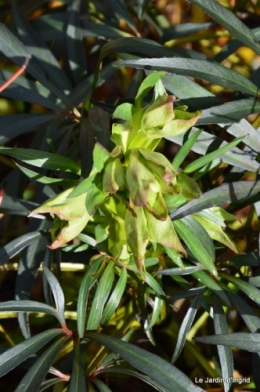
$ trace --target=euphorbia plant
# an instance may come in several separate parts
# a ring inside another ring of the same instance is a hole
[[[167,158],[159,152],[154,151],[164,136],[174,136],[185,132],[194,125],[199,117],[200,112],[189,113],[186,106],[181,106],[174,108],[175,97],[168,95],[160,79],[163,73],[159,72],[150,74],[140,86],[134,104],[124,103],[118,106],[114,112],[113,117],[114,121],[111,139],[114,144],[114,149],[110,152],[97,142],[93,152],[93,167],[90,175],[75,187],[66,190],[60,194],[48,200],[42,205],[33,211],[30,216],[40,213],[49,213],[55,215],[52,231],[52,249],[58,248],[72,240],[83,231],[87,233],[89,227],[95,226],[96,238],[97,243],[102,242],[101,250],[113,256],[115,260],[126,261],[133,255],[137,266],[140,272],[143,268],[145,256],[149,244],[158,244],[171,249],[178,254],[186,254],[172,223],[169,217],[164,196],[179,195],[181,199],[186,200],[200,196],[200,190],[195,181],[183,174],[178,173]],[[153,87],[154,93],[151,102],[146,103],[147,95]]]

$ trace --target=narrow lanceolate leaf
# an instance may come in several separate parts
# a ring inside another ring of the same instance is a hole
[[[163,34],[161,38],[161,42],[165,43],[165,42],[178,38],[178,37],[190,35],[200,31],[200,32],[209,28],[214,27],[215,23],[213,22],[207,22],[205,23],[183,23],[166,29]]]
[[[113,392],[104,382],[96,378],[94,378],[93,377],[92,382],[96,387],[99,392]],[[96,392],[96,389],[95,390]]]
[[[191,173],[210,163],[215,159],[218,159],[223,154],[230,150],[238,144],[244,139],[244,136],[242,136],[238,138],[229,143],[222,147],[217,149],[217,150],[210,153],[204,156],[199,158],[192,162],[184,169],[184,173]]]
[[[157,274],[162,275],[171,275],[169,276],[176,275],[187,275],[201,270],[205,268],[204,267],[196,266],[185,266],[182,268],[173,268],[160,270],[156,272]]]
[[[62,170],[67,172],[73,172],[80,175],[80,166],[74,161],[64,156],[52,153],[37,150],[20,148],[14,148],[4,147],[0,146],[0,154],[6,155],[12,158],[17,159],[34,166],[39,167],[45,168],[51,170]]]
[[[222,372],[222,376],[224,380],[224,388],[225,392],[231,391],[230,390],[232,383],[233,372],[234,368],[233,363],[233,357],[231,349],[229,347],[218,345],[218,351],[221,367]],[[228,328],[227,319],[223,310],[221,302],[217,296],[213,296],[213,309],[214,315],[213,319],[215,332],[217,334],[228,333]]]
[[[87,271],[83,278],[80,288],[79,293],[77,307],[77,311],[78,319],[77,317],[78,333],[80,338],[83,338],[85,332],[86,310],[88,302],[88,297],[89,291],[94,282],[96,281],[99,276],[98,270],[104,260],[104,256],[103,256],[93,261],[93,262],[90,267]]]
[[[10,116],[2,116],[7,120],[6,124],[1,124],[0,144],[4,144],[16,137],[23,135],[36,130],[41,129],[41,125],[49,121],[53,118],[53,114],[34,114],[31,113],[27,114],[17,114]],[[33,103],[36,103],[35,99]]]
[[[123,359],[136,369],[147,375],[161,386],[167,390],[172,391],[174,390],[182,392],[201,392],[202,389],[194,385],[186,375],[176,368],[158,356],[138,347],[110,336],[88,332],[87,337],[105,346],[110,350],[118,354]]]
[[[16,389],[16,392],[28,392],[35,391],[39,390],[39,388],[43,380],[52,364],[53,361],[60,351],[65,344],[68,339],[68,336],[63,336],[54,343],[47,349],[45,353],[40,356],[39,358],[30,369],[23,378]]]
[[[161,298],[165,298],[165,295],[163,290],[160,285],[157,281],[152,275],[145,271],[143,274],[144,277],[147,284],[153,289],[157,296]]]
[[[260,56],[260,46],[256,37],[250,29],[235,16],[233,12],[230,11],[224,7],[215,0],[207,0],[206,2],[203,0],[189,0],[192,4],[196,5],[202,9],[212,17],[216,21],[221,25],[225,27],[232,35],[255,51]]]
[[[192,149],[193,146],[197,139],[201,133],[201,130],[198,130],[188,138],[186,142],[182,145],[180,149],[175,156],[173,161],[172,163],[173,169],[177,171],[179,167],[185,159]]]
[[[174,220],[179,219],[186,216],[203,210],[215,206],[220,206],[226,203],[236,202],[242,199],[258,194],[260,191],[260,181],[239,181],[237,182],[224,184],[215,189],[209,191],[203,194],[199,199],[193,200],[181,207],[170,215],[171,219]]]
[[[147,39],[142,38],[142,39],[135,37],[126,38],[122,38],[114,39],[105,44],[102,48],[100,55],[100,60],[102,60],[106,57],[111,54],[118,53],[141,53],[142,55],[155,56],[163,56],[167,57],[171,56],[172,57],[174,53],[171,49],[167,48],[153,40]]]
[[[67,9],[68,21],[66,33],[66,38],[68,57],[68,61],[72,74],[75,84],[80,83],[85,77],[87,72],[87,68],[85,52],[82,40],[82,32],[80,24],[80,0],[73,0]]]
[[[26,201],[22,199],[14,197],[7,196],[5,193],[4,196],[1,202],[0,207],[0,211],[1,213],[5,213],[13,215],[17,215],[28,216],[31,210],[35,209],[38,205],[35,203],[30,201]]]
[[[253,286],[249,283],[243,280],[226,273],[221,273],[220,276],[229,282],[234,284],[237,288],[244,292],[248,297],[259,305],[260,305],[260,290]]]
[[[203,292],[202,292],[197,295],[196,296],[192,302],[184,318],[180,328],[178,337],[175,349],[172,358],[171,362],[174,363],[178,358],[185,344],[186,338],[192,325],[194,319],[196,315],[201,298],[203,294]]]
[[[228,292],[228,295],[231,300],[233,305],[237,310],[244,321],[248,328],[251,332],[256,332],[260,330],[260,319],[253,310],[251,306],[250,306],[237,294],[232,292]]]
[[[251,114],[256,113],[260,111],[260,102],[259,102],[252,98],[248,98],[246,99],[242,99],[226,103],[216,106],[212,106],[209,108],[202,111],[202,115],[199,118],[196,125],[217,124],[216,123],[224,124],[233,123],[238,121],[242,119]]]
[[[78,180],[69,180],[61,178],[54,178],[46,176],[43,175],[35,171],[29,169],[23,166],[16,163],[17,167],[28,177],[33,180],[39,182],[43,184],[54,184],[66,187],[72,187],[77,185],[78,184]]]
[[[98,327],[102,317],[104,307],[111,290],[114,278],[114,262],[110,261],[103,272],[98,284],[92,304],[88,318],[87,326],[86,330],[96,330]]]
[[[154,300],[153,307],[152,315],[151,316],[148,324],[146,328],[146,330],[148,330],[152,328],[160,318],[162,308],[163,304],[163,300],[160,298],[156,296]]]
[[[126,23],[132,30],[136,32],[136,29],[131,17],[126,6],[125,2],[122,0],[108,0],[106,1],[109,7],[113,10],[113,14],[114,14],[118,21],[118,22],[123,19]]]
[[[193,217],[189,216],[181,220],[174,221],[174,225],[179,236],[185,243],[196,259],[207,269],[214,274],[217,275],[217,271],[214,264],[215,258],[215,252],[213,243],[206,231]]]
[[[244,135],[243,142],[246,145],[252,149],[253,151],[260,152],[260,135],[254,128],[247,120],[243,118],[239,122],[231,124],[227,129],[226,127],[226,132],[234,136],[239,137],[243,135]],[[260,106],[259,104],[259,110],[257,111],[260,111]]]
[[[222,104],[222,101],[212,93],[188,77],[186,76],[169,73],[166,73],[161,79],[166,89],[171,93],[176,96],[184,102],[188,106],[191,111],[200,109],[206,109],[213,106]]]
[[[16,1],[12,1],[12,7],[13,15],[16,27],[19,35],[22,41],[32,55],[32,60],[29,65],[36,69],[41,73],[43,72],[44,77],[47,83],[51,82],[57,86],[57,90],[63,91],[64,90],[69,90],[71,86],[70,82],[67,76],[63,70],[60,66],[59,62],[56,58],[52,53],[46,44],[40,37],[34,29],[32,25],[25,19],[20,11]]]
[[[26,57],[30,59],[31,58],[31,54],[19,39],[11,33],[11,31],[7,29],[5,25],[1,23],[0,26],[0,50],[6,57],[11,58],[14,62],[16,59],[16,62],[20,65],[22,65],[24,61],[25,56]]]
[[[10,242],[5,246],[0,249],[0,265],[2,265],[9,261],[12,258],[19,253],[27,246],[37,239],[41,237],[42,235],[40,232],[36,231],[35,232],[31,232],[23,235],[17,238]]]
[[[50,329],[39,334],[19,344],[0,355],[0,377],[7,373],[17,366],[31,355],[38,351],[40,349],[46,344],[50,342],[53,338],[64,333],[63,329]]]
[[[165,72],[174,73],[181,75],[189,76],[209,81],[210,82],[237,91],[243,92],[252,95],[258,95],[258,87],[245,77],[237,72],[216,63],[203,60],[180,58],[175,57],[173,58],[158,58],[148,59],[128,60],[124,60],[116,62],[115,65],[119,67],[123,66],[152,71],[160,71],[164,70]]]
[[[26,312],[30,313],[34,312],[39,313],[43,313],[51,315],[55,317],[62,325],[63,321],[63,317],[61,317],[59,313],[52,307],[43,303],[35,301],[27,300],[10,300],[12,301],[1,302],[0,305],[0,312]]]
[[[55,379],[50,379],[46,381],[43,381],[39,390],[39,392],[44,392],[46,390],[50,390],[51,387],[59,383],[63,383],[64,381],[63,379],[57,378],[53,378]]]
[[[221,161],[229,164],[236,167],[241,168],[246,171],[250,171],[257,172],[260,166],[258,162],[254,158],[254,153],[252,157],[247,152],[236,147],[233,147],[232,150],[225,153],[221,156]],[[192,146],[192,151],[202,155],[205,155],[211,151],[215,150],[227,144],[224,140],[214,135],[209,134],[208,132],[202,131],[193,147]],[[185,139],[184,135],[179,135],[175,136],[168,136],[165,138],[179,145],[183,145]],[[193,127],[189,132],[189,136],[190,136],[197,131],[197,127]]]
[[[63,317],[63,324],[65,324],[64,314],[65,306],[65,300],[62,288],[61,287],[59,282],[52,272],[48,269],[48,267],[43,264],[43,272],[49,284],[54,298],[55,304],[58,313],[59,313],[61,320]]]
[[[227,295],[225,291],[219,286],[217,282],[210,277],[205,271],[198,271],[192,274],[195,279],[200,282],[214,292],[228,307],[231,307],[231,304]]]
[[[84,371],[84,368],[81,353],[79,344],[77,342],[74,347],[74,355],[72,368],[72,372],[69,385],[68,392],[86,392],[85,369]]]
[[[101,324],[106,324],[116,310],[121,300],[125,290],[127,279],[127,272],[125,268],[122,268],[121,273],[121,274],[115,287],[105,307],[101,321]]]
[[[169,390],[164,388],[150,377],[136,371],[120,366],[120,368],[116,367],[117,368],[109,367],[104,369],[100,369],[102,370],[98,373],[120,373],[126,375],[126,374],[132,376],[130,377],[135,377],[143,381],[149,385],[151,385],[156,391],[163,392],[169,392]]]
[[[195,340],[202,343],[218,345],[224,345],[230,347],[234,347],[251,352],[258,352],[259,354],[260,348],[260,333],[241,333],[237,333],[210,335],[208,336],[195,338]]]

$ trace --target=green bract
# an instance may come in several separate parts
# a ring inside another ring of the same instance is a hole
[[[135,104],[124,103],[116,108],[113,117],[115,121],[112,127],[112,134],[111,139],[115,145],[114,149],[110,152],[97,142],[94,148],[93,155],[93,167],[89,177],[82,182],[78,188],[71,188],[49,200],[32,212],[31,216],[37,213],[49,213],[55,215],[54,223],[51,233],[53,242],[50,248],[54,249],[65,244],[75,238],[80,232],[85,231],[94,226],[99,249],[108,253],[118,260],[128,260],[132,254],[139,270],[143,269],[145,255],[150,242],[155,248],[157,244],[172,249],[179,254],[186,254],[168,214],[168,210],[165,201],[165,196],[179,195],[182,200],[189,200],[200,196],[200,190],[197,184],[190,178],[175,171],[172,165],[164,155],[154,151],[161,139],[165,136],[174,136],[185,132],[196,123],[200,113],[188,113],[185,106],[174,109],[174,97],[167,94],[159,78],[162,73],[156,73],[148,76],[142,84],[137,94]],[[154,86],[154,98],[149,104],[145,104],[144,100],[149,92]]]

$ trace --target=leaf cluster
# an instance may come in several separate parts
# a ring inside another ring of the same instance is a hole
[[[260,29],[248,27],[239,17],[236,9],[214,0],[189,0],[189,8],[204,15],[203,23],[182,23],[173,27],[158,5],[150,1],[105,0],[89,2],[70,0],[61,2],[12,2],[12,22],[4,15],[0,27],[0,50],[2,54],[0,77],[1,91],[0,107],[8,102],[12,110],[4,110],[0,120],[0,155],[2,164],[0,212],[4,232],[0,252],[0,265],[5,279],[9,273],[7,269],[18,269],[12,299],[1,298],[0,309],[2,319],[11,319],[13,312],[17,313],[22,338],[10,339],[4,323],[0,325],[4,336],[0,358],[0,372],[9,387],[19,391],[116,391],[117,380],[126,387],[129,379],[135,380],[139,389],[163,391],[199,391],[208,386],[206,382],[197,385],[195,379],[220,378],[225,391],[232,391],[235,362],[232,347],[252,353],[251,387],[260,388],[259,371],[259,218],[260,185],[259,172],[260,136],[259,69],[247,65],[248,75],[238,72],[232,61],[241,47],[251,51],[256,62],[260,53]],[[205,38],[210,43],[223,32],[227,38],[226,44],[218,46],[218,54],[203,48]],[[21,379],[13,383],[7,375],[15,369],[21,371]],[[41,295],[34,294],[39,280]],[[13,73],[14,64],[21,68]]]

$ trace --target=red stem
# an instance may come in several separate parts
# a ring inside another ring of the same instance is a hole
[[[0,93],[4,90],[12,83],[23,73],[27,66],[29,62],[29,58],[26,58],[23,64],[2,86],[0,86]]]

